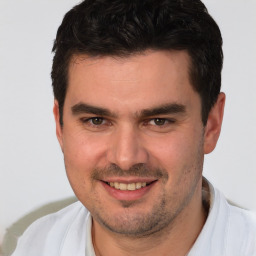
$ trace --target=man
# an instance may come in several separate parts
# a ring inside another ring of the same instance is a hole
[[[229,205],[223,197],[202,175],[204,155],[210,153],[215,147],[220,133],[226,95],[220,92],[222,61],[222,41],[219,28],[207,12],[205,6],[198,0],[189,1],[173,0],[85,0],[66,14],[58,31],[53,49],[55,53],[52,70],[52,77],[55,100],[54,109],[57,136],[64,155],[66,171],[71,185],[79,201],[56,213],[45,217],[34,223],[24,234],[20,240],[14,256],[77,255],[175,255],[230,255],[256,255],[256,219],[250,212]]]

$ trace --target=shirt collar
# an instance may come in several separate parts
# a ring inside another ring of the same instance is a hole
[[[92,240],[92,217],[90,213],[87,216],[87,218],[86,223],[87,221],[86,230],[86,254],[84,255],[92,256],[96,256],[93,245]]]

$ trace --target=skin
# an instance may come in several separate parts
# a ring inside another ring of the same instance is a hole
[[[63,128],[59,123],[59,113],[58,102],[55,100],[54,109],[57,136],[64,155],[66,170],[71,185],[77,197],[92,214],[93,220],[92,236],[96,255],[185,255],[193,245],[204,224],[206,216],[202,203],[202,173],[204,154],[210,153],[215,147],[220,133],[225,99],[225,95],[221,92],[215,105],[210,112],[207,125],[203,126],[201,118],[201,104],[199,94],[194,91],[189,78],[189,71],[190,58],[185,51],[149,51],[125,58],[74,56],[69,67],[69,79],[63,114]],[[119,192],[105,184],[112,181],[126,183],[146,181],[153,183],[142,190]]]

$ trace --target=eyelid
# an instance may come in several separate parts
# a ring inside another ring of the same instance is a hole
[[[113,125],[113,121],[112,121],[109,119],[102,116],[89,116],[87,117],[83,117],[79,118],[80,122],[85,125],[90,126],[94,128],[99,128],[105,126],[109,126]],[[177,121],[175,118],[161,117],[153,117],[142,120],[142,121],[143,126],[148,126],[148,125],[157,127],[161,128],[161,127],[163,128],[169,125],[173,124]],[[97,124],[93,124],[92,120],[97,118],[100,119],[102,119],[102,123]],[[161,124],[157,125],[156,123],[151,123],[157,120],[155,119],[164,120],[164,124]]]
[[[175,123],[176,121],[177,120],[173,118],[161,117],[152,117],[154,118],[150,118],[144,121],[147,123],[151,123],[149,122],[154,121],[157,119],[164,120],[168,123],[170,124],[171,123]]]
[[[83,124],[87,124],[93,127],[98,127],[96,126],[100,127],[99,126],[107,125],[107,121],[109,123],[111,122],[107,119],[101,116],[91,116],[87,117],[83,117],[79,119]],[[92,121],[94,119],[98,119],[96,118],[104,120],[102,122],[102,124],[93,124]]]

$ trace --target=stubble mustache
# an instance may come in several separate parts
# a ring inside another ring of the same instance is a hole
[[[165,169],[155,168],[151,168],[146,165],[146,164],[141,163],[131,166],[128,170],[124,170],[117,165],[115,164],[111,164],[108,166],[104,168],[96,168],[92,171],[91,175],[91,179],[95,181],[96,180],[104,180],[108,178],[109,177],[130,177],[147,178],[149,177],[157,180],[160,179],[164,182],[167,181],[169,176],[167,171]]]

